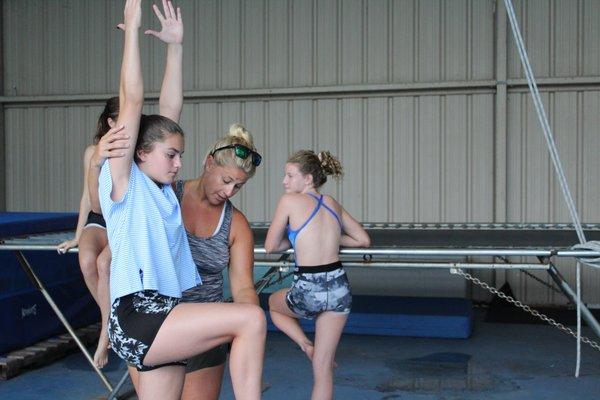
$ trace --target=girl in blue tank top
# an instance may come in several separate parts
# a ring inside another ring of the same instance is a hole
[[[352,299],[348,280],[339,258],[339,246],[356,247],[369,247],[370,241],[369,236],[360,224],[331,196],[320,194],[318,190],[326,182],[328,174],[338,178],[342,176],[342,167],[338,160],[327,151],[317,154],[308,150],[302,150],[291,156],[286,163],[283,184],[285,192],[279,202],[265,240],[266,252],[280,252],[293,247],[296,265],[292,287],[274,292],[269,299],[269,308],[273,323],[293,340],[306,354],[312,362],[315,379],[312,391],[312,399],[333,398],[333,368],[335,352],[350,309]],[[298,318],[316,318],[316,327],[314,343],[309,340],[298,323]]]

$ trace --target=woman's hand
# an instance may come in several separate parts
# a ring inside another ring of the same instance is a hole
[[[75,238],[68,240],[61,243],[57,246],[57,252],[60,254],[64,254],[70,249],[78,246],[78,240]]]
[[[90,162],[92,167],[100,169],[107,158],[117,158],[125,156],[125,149],[129,148],[129,142],[128,144],[129,135],[123,132],[124,126],[112,127],[106,134],[104,134],[96,146]]]
[[[153,5],[154,12],[161,24],[161,31],[159,32],[152,30],[146,30],[145,34],[154,36],[167,44],[181,44],[183,40],[183,27],[182,16],[180,7],[178,7],[176,12],[171,1],[163,0],[163,13],[160,12],[158,6]]]

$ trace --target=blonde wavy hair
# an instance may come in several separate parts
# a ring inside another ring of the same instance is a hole
[[[249,131],[242,124],[236,123],[231,125],[227,134],[223,137],[217,140],[209,150],[206,155],[204,161],[211,155],[217,165],[222,166],[234,165],[244,171],[250,179],[256,173],[256,167],[252,162],[252,155],[244,159],[237,157],[233,148],[221,150],[212,154],[215,150],[226,146],[238,144],[245,146],[254,151],[257,149],[254,147],[253,138]]]

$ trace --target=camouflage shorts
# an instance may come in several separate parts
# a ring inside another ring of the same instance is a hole
[[[349,282],[346,273],[339,262],[339,267],[333,270],[325,272],[303,272],[313,267],[302,268],[302,272],[295,272],[292,286],[286,295],[286,302],[291,311],[303,318],[312,319],[322,312],[329,311],[342,313],[346,314],[350,312],[352,301],[352,297]]]

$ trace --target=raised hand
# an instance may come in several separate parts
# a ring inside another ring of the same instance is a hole
[[[183,40],[183,27],[182,16],[180,7],[175,11],[171,1],[162,0],[163,6],[163,12],[162,14],[157,5],[153,5],[154,12],[161,24],[161,31],[159,32],[152,30],[146,30],[145,34],[151,35],[156,37],[168,44],[181,44]]]
[[[141,7],[141,0],[127,0],[124,9],[124,22],[125,26],[134,29],[140,28],[141,24],[141,14],[142,16]]]

